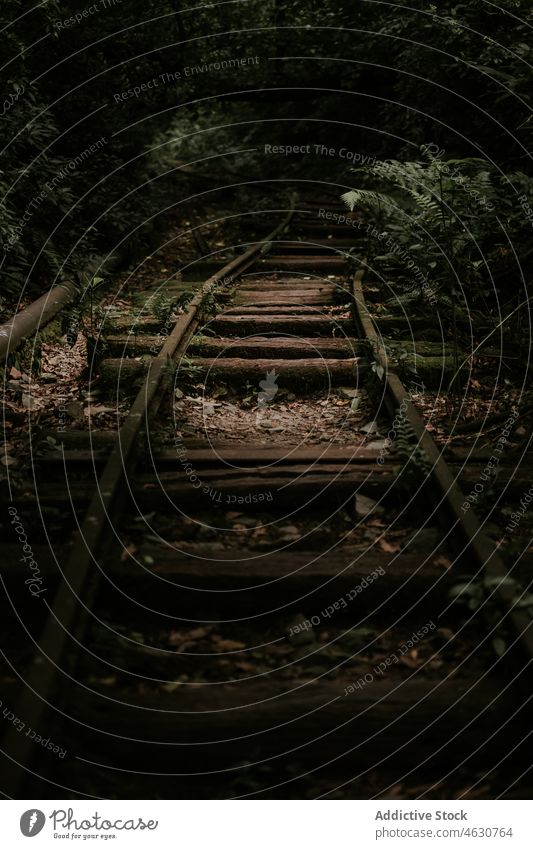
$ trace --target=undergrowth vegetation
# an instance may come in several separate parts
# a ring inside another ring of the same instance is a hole
[[[359,209],[374,226],[367,229],[368,237],[365,254],[368,263],[387,270],[394,266],[397,279],[411,281],[421,300],[439,304],[439,309],[449,313],[461,302],[473,310],[489,312],[500,299],[521,289],[505,293],[505,285],[511,275],[525,283],[523,262],[533,251],[533,231],[524,213],[524,203],[533,203],[533,180],[523,172],[505,173],[482,158],[444,160],[435,156],[427,146],[422,146],[420,161],[386,160],[357,170],[359,186],[342,195],[350,210]]]

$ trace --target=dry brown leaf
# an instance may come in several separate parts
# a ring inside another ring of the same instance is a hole
[[[177,645],[181,645],[186,638],[181,632],[172,630],[169,635],[168,639],[168,643],[175,646]]]
[[[384,527],[388,524],[387,523],[381,519],[377,518],[370,518],[366,523],[367,527]]]
[[[85,408],[84,415],[89,417],[92,415],[97,415],[108,412],[115,412],[117,408],[98,404],[94,404]]]
[[[433,565],[439,567],[443,567],[441,568],[447,569],[451,568],[452,564],[450,559],[444,555],[439,555],[433,559]]]
[[[129,545],[124,548],[121,554],[121,562],[126,561],[129,557],[134,555],[138,551],[137,547],[134,543],[130,543]]]
[[[222,639],[219,637],[215,639],[216,634],[213,638],[213,640],[215,643],[215,651],[227,652],[238,651],[245,649],[245,644],[241,642],[233,640],[227,639]]]
[[[397,543],[392,543],[382,537],[377,540],[377,544],[382,551],[386,553],[397,553],[401,551],[401,546]]]
[[[419,658],[419,653],[417,648],[414,648],[409,651],[400,657],[400,662],[404,662],[412,668],[415,668],[423,662],[423,658]]]
[[[209,633],[210,629],[205,627],[199,627],[188,632],[187,637],[189,639],[197,640],[206,637]]]

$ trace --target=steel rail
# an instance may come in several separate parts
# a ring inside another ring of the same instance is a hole
[[[52,606],[41,597],[49,609],[39,646],[23,683],[23,689],[17,704],[17,715],[23,718],[26,725],[36,729],[42,727],[43,714],[54,707],[50,700],[56,677],[62,672],[61,663],[71,631],[77,623],[77,616],[83,616],[78,599],[87,595],[87,586],[92,576],[91,599],[95,597],[100,571],[95,564],[114,513],[117,500],[124,492],[124,482],[134,463],[141,430],[156,414],[164,393],[160,391],[172,359],[183,352],[199,321],[204,299],[215,290],[228,286],[254,263],[257,257],[268,252],[274,239],[287,227],[294,213],[294,198],[289,211],[278,225],[262,240],[255,243],[209,278],[189,303],[186,312],[179,317],[159,353],[150,362],[147,374],[116,439],[80,528],[74,533],[74,543]],[[14,794],[21,790],[32,760],[33,741],[13,727],[7,732],[2,750],[12,763],[12,786]]]
[[[478,571],[488,579],[498,600],[506,612],[517,636],[529,658],[533,658],[533,622],[527,613],[517,608],[517,600],[512,583],[509,579],[509,571],[497,549],[484,530],[472,506],[467,512],[461,509],[466,499],[456,478],[431,435],[397,373],[391,369],[385,346],[375,327],[364,297],[363,283],[364,269],[359,269],[353,280],[353,290],[356,319],[365,338],[371,346],[375,360],[382,368],[386,385],[385,402],[392,419],[400,406],[415,435],[418,444],[425,453],[431,465],[431,479],[440,495],[439,507],[444,506],[454,529],[460,537],[464,555],[468,554],[477,566]]]

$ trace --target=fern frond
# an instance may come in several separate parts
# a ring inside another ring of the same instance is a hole
[[[387,194],[376,191],[357,189],[344,193],[341,198],[352,212],[356,207],[360,207],[370,212],[379,214],[397,212],[398,208],[398,204]]]

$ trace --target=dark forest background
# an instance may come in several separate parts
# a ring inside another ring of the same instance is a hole
[[[94,4],[53,0],[36,6],[25,0],[1,0],[2,51],[1,164],[1,296],[11,298],[24,290],[38,294],[54,282],[117,267],[152,249],[165,225],[165,210],[181,200],[183,163],[193,162],[205,179],[205,189],[260,180],[281,194],[285,181],[332,182],[340,194],[355,186],[367,187],[358,200],[383,216],[368,188],[384,189],[376,174],[354,174],[348,159],[314,154],[282,157],[265,155],[264,145],[335,145],[376,159],[394,159],[393,194],[401,205],[403,194],[430,234],[447,240],[461,272],[482,297],[488,276],[495,275],[501,286],[513,289],[533,246],[533,233],[528,206],[533,200],[531,157],[533,70],[533,10],[526,0],[443,2],[436,4],[413,0],[405,7],[386,2],[310,0],[240,0],[186,7],[168,0],[152,4],[135,0],[97,0]],[[465,220],[475,231],[476,255],[464,233]],[[457,175],[469,180],[475,191],[461,195]],[[426,256],[437,283],[444,272]],[[485,197],[484,215],[479,214],[479,196]],[[446,217],[451,200],[454,213]]]

